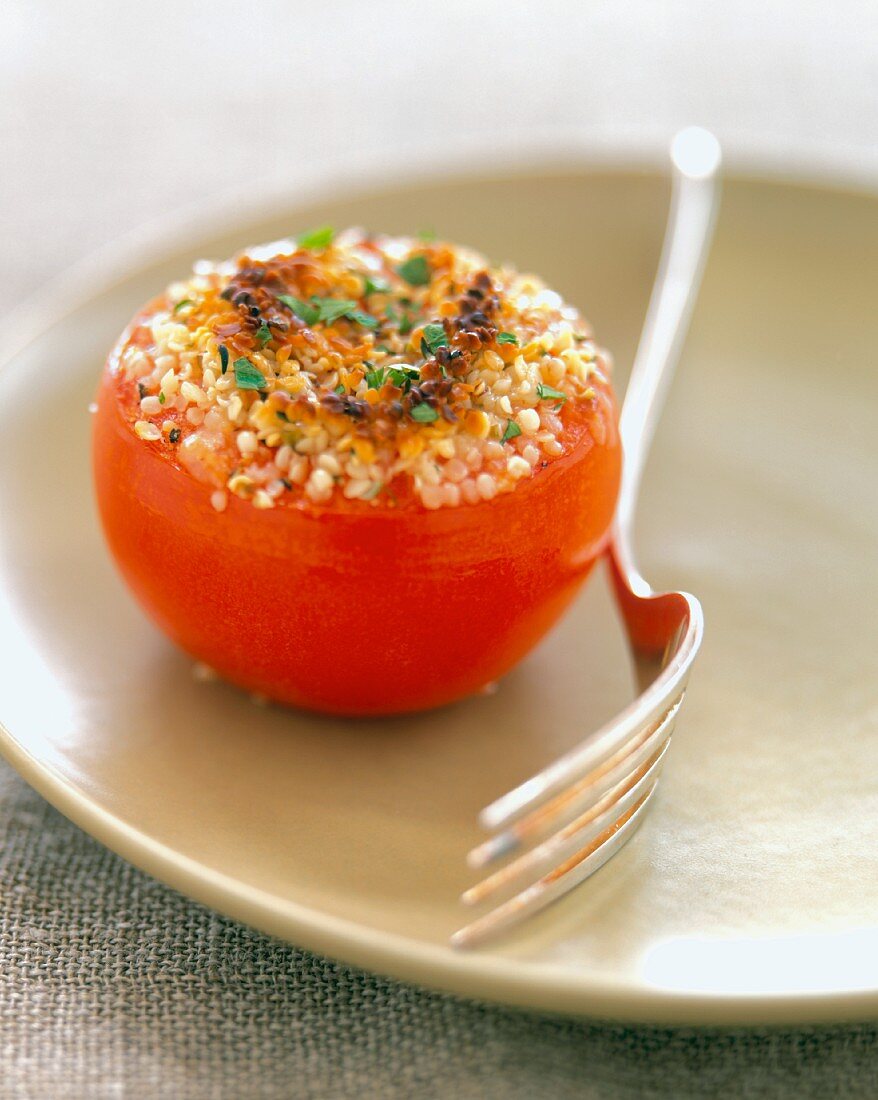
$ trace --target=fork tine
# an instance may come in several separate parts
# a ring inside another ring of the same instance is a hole
[[[657,780],[670,743],[668,738],[655,753],[632,773],[613,787],[593,806],[539,845],[519,857],[463,893],[460,901],[473,906],[513,882],[527,872],[534,871],[549,860],[563,860],[606,830],[608,825],[620,818]]]
[[[696,601],[691,597],[694,612],[689,626],[681,640],[678,648],[653,684],[614,719],[576,747],[532,777],[485,807],[479,814],[479,820],[484,829],[493,830],[502,827],[545,798],[567,788],[572,780],[589,772],[622,747],[645,726],[659,719],[679,698],[685,688],[691,663],[700,643],[702,629],[700,611]]]
[[[471,867],[481,867],[514,851],[535,834],[545,831],[559,816],[579,802],[579,813],[604,796],[606,791],[623,781],[654,753],[659,744],[671,737],[676,716],[683,699],[682,693],[662,716],[644,729],[636,731],[630,739],[585,775],[575,781],[568,787],[505,829],[470,851],[467,860]]]
[[[452,945],[459,948],[469,947],[545,907],[593,874],[619,850],[642,821],[644,812],[655,790],[655,781],[651,787],[628,809],[596,838],[557,867],[540,877],[536,882],[486,914],[455,932],[451,937]]]

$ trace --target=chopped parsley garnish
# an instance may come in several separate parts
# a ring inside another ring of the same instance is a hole
[[[229,361],[229,355],[227,347],[224,345],[220,345],[219,350],[221,368],[221,372],[224,376],[227,370]]]
[[[331,244],[335,234],[334,229],[330,226],[323,226],[300,235],[297,239],[297,243],[301,248],[318,250],[327,248]]]
[[[398,326],[398,331],[400,335],[405,335],[409,334],[414,326],[414,321],[410,314],[405,310],[400,313],[392,306],[388,306],[385,312],[386,317],[390,323]]]
[[[408,392],[413,382],[418,380],[420,376],[418,368],[407,365],[395,365],[388,368],[388,374],[391,381],[394,385]]]
[[[233,365],[237,388],[245,390],[260,390],[265,388],[266,381],[262,373],[244,356],[236,360]]]
[[[166,402],[166,397],[163,391],[160,391],[158,397],[160,405],[164,405]]]
[[[369,389],[380,390],[386,380],[387,375],[386,368],[381,367],[373,368],[365,372],[365,381]]]
[[[356,308],[357,303],[353,300],[312,297],[309,303],[289,295],[277,295],[279,299],[309,326],[320,322],[331,324],[343,317],[368,328],[378,328],[379,320]]]
[[[334,390],[335,393],[340,395],[346,393],[344,384],[339,383]]]
[[[562,403],[568,399],[566,394],[550,386],[540,382],[537,386],[537,394],[540,399],[545,400],[557,400]]]
[[[289,295],[281,294],[277,298],[289,308],[307,325],[311,326],[316,323],[320,318],[320,310],[315,306],[300,299]]]
[[[370,276],[365,276],[364,298],[373,294],[380,293],[386,293],[390,289],[387,283],[382,280],[373,280]]]
[[[510,419],[507,424],[501,439],[502,443],[508,441],[522,434],[522,431],[520,427],[515,421]]]
[[[443,325],[438,323],[429,323],[424,328],[421,343],[421,349],[426,359],[435,354],[438,348],[447,346],[448,341],[446,335]]]
[[[190,299],[183,299],[175,304],[173,311],[174,315],[181,310],[186,307],[195,305],[194,301]]]
[[[438,412],[427,404],[424,403],[413,406],[410,411],[410,414],[413,419],[419,422],[426,423],[432,422],[438,419]]]
[[[496,341],[498,345],[503,345],[505,344],[517,346],[519,342],[517,336],[513,333],[504,331],[499,333],[497,336]]]
[[[426,255],[417,255],[411,257],[396,268],[397,273],[411,286],[423,286],[429,284],[431,275],[429,264]]]
[[[265,345],[272,337],[271,331],[268,325],[264,321],[256,332],[255,336],[261,347]]]
[[[327,324],[331,324],[343,317],[363,326],[377,329],[379,322],[370,315],[356,308],[356,302],[352,300],[333,299],[329,298],[323,299],[312,298],[312,302],[318,307],[320,320]]]
[[[336,299],[329,298],[321,299],[312,298],[312,302],[319,308],[319,320],[327,324],[331,324],[342,317],[346,316],[350,311],[356,309],[356,301],[352,300]]]
[[[346,315],[348,319],[365,327],[373,329],[378,327],[380,323],[377,319],[361,310],[349,310]]]

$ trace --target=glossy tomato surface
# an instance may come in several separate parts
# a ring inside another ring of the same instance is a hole
[[[607,385],[594,403],[567,403],[562,413],[567,453],[540,466],[530,478],[492,500],[429,511],[412,498],[373,502],[345,500],[338,492],[326,507],[300,501],[265,511],[232,494],[222,513],[211,505],[211,487],[193,478],[163,445],[136,437],[112,355],[98,394],[93,437],[94,476],[101,519],[112,554],[131,590],[157,625],[183,649],[233,683],[283,703],[339,715],[391,714],[435,707],[474,693],[503,675],[537,643],[570,602],[605,545],[617,494],[621,458],[612,393]]]

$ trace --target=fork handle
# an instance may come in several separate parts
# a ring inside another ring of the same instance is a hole
[[[630,561],[630,542],[638,494],[645,463],[672,376],[683,345],[705,265],[718,206],[721,151],[717,139],[707,130],[692,126],[677,133],[670,148],[673,171],[671,208],[658,270],[620,416],[620,432],[625,459],[615,521],[614,541]]]

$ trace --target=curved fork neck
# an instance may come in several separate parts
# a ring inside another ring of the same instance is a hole
[[[715,138],[706,131],[692,128],[679,132],[672,145],[673,183],[671,206],[659,267],[620,417],[620,433],[623,447],[624,465],[613,535],[618,563],[636,591],[642,585],[648,595],[649,589],[635,569],[631,545],[638,493],[648,453],[689,324],[709,249],[718,203],[720,150]]]

